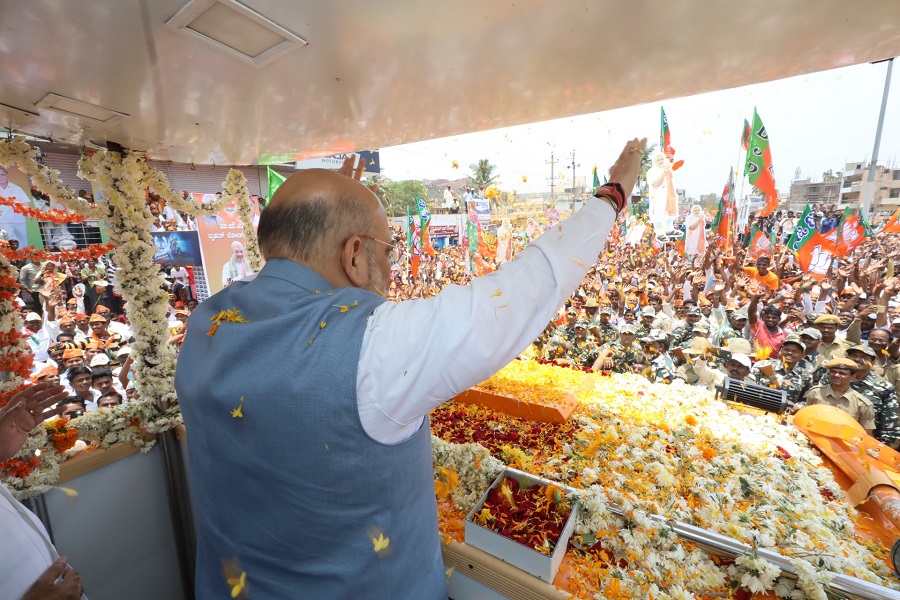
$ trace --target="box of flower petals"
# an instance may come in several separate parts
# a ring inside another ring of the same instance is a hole
[[[551,583],[562,561],[577,518],[578,504],[567,495],[568,489],[560,484],[508,467],[497,478],[468,515],[465,524],[465,542],[545,581]]]

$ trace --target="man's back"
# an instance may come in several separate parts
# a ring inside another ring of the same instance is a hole
[[[439,547],[428,422],[410,440],[389,446],[374,441],[363,431],[356,403],[357,365],[367,317],[384,301],[375,294],[351,287],[333,289],[316,273],[292,261],[271,260],[256,279],[236,282],[199,306],[191,316],[191,327],[180,354],[176,384],[189,434],[188,455],[198,523],[197,598],[225,597],[227,591],[220,561],[237,560],[255,597],[366,598],[447,597]],[[224,310],[237,310],[245,322],[223,320],[209,336],[210,319]],[[376,552],[373,539],[388,538],[388,546]]]

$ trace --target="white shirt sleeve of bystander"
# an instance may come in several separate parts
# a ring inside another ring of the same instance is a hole
[[[602,249],[614,222],[614,212],[606,201],[592,199],[575,215],[546,232],[496,272],[474,279],[471,285],[463,287],[451,285],[434,297],[397,303],[387,302],[378,307],[369,319],[362,343],[357,379],[357,394],[361,422],[368,435],[383,443],[396,443],[409,438],[418,430],[426,414],[436,406],[489,377],[513,359],[539,335],[556,312],[582,280]]]

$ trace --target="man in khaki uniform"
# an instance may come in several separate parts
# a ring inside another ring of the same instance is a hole
[[[823,367],[827,369],[831,384],[814,386],[806,396],[806,405],[825,404],[837,407],[850,415],[871,435],[875,428],[875,416],[874,407],[871,401],[861,394],[851,389],[850,385],[854,374],[858,367],[854,361],[846,358],[835,358],[824,363]]]
[[[822,336],[822,340],[818,347],[818,352],[824,357],[826,361],[836,358],[845,356],[845,352],[854,344],[843,338],[836,337],[836,333],[841,321],[837,315],[824,314],[816,318],[814,322],[815,327],[819,330]]]

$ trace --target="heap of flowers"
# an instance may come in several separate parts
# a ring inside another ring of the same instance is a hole
[[[553,438],[525,437],[519,459],[531,464],[527,471],[574,487],[582,509],[572,543],[582,549],[572,552],[569,586],[579,597],[636,598],[686,598],[698,596],[730,596],[737,587],[751,592],[772,591],[780,597],[825,598],[830,573],[844,573],[881,585],[898,588],[898,583],[882,560],[887,550],[856,535],[853,524],[855,510],[842,501],[844,494],[805,437],[794,428],[772,416],[753,417],[726,406],[705,390],[677,385],[657,385],[633,375],[584,374],[571,434]],[[651,513],[692,524],[760,548],[771,549],[791,558],[799,578],[796,582],[780,577],[780,570],[755,554],[724,562],[679,539],[667,524],[647,517]],[[443,448],[434,454],[436,467],[444,466],[440,458],[453,453],[445,447],[463,431],[527,428],[532,425],[481,407],[441,406],[431,417]],[[477,492],[477,486],[466,480],[470,473],[487,489],[480,469],[464,468],[456,460],[453,467],[459,475],[459,487]],[[444,425],[444,413],[462,411],[467,424],[454,428]],[[498,459],[507,460],[510,454],[498,443],[487,449]],[[457,528],[441,523],[445,537],[456,538]],[[454,518],[454,511],[441,508],[441,520]],[[623,514],[614,514],[609,507],[617,507]]]
[[[566,499],[564,491],[556,485],[533,485],[529,487],[521,487],[517,478],[511,477],[504,477],[500,484],[490,490],[482,508],[474,517],[475,522],[483,527],[546,555],[552,554],[572,510],[572,505]]]
[[[581,371],[556,367],[549,363],[523,360],[514,360],[490,378],[476,386],[482,390],[511,397],[536,404],[553,404],[566,401],[570,394],[579,392],[585,385],[585,380]]]

